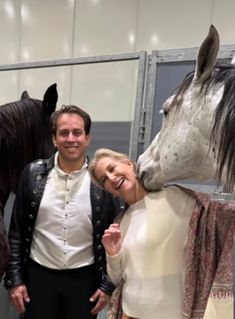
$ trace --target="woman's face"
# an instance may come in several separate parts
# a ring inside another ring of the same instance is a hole
[[[131,196],[131,192],[135,192],[137,183],[136,175],[135,174],[133,164],[130,160],[125,160],[121,161],[111,157],[106,156],[102,158],[97,162],[95,172],[96,177],[106,190],[110,192],[116,196],[120,197],[124,199]]]

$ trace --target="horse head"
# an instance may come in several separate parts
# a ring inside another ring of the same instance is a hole
[[[23,92],[19,101],[8,103],[0,107],[0,120],[1,124],[0,129],[0,202],[4,208],[4,206],[10,191],[15,192],[15,190],[24,166],[28,163],[36,159],[51,156],[55,150],[52,142],[50,128],[50,116],[55,110],[58,97],[56,85],[55,83],[47,88],[42,100],[30,98],[29,94],[25,91]]]
[[[152,190],[157,189],[167,182],[181,179],[194,179],[199,181],[211,179],[216,177],[219,181],[221,180],[232,188],[234,184],[235,176],[235,124],[235,98],[234,94],[235,82],[235,69],[233,65],[228,62],[219,63],[216,60],[219,48],[219,36],[217,31],[214,26],[211,26],[208,34],[199,49],[196,61],[195,71],[188,74],[183,82],[176,90],[172,96],[167,99],[162,108],[163,118],[162,126],[160,131],[146,150],[139,158],[137,166],[140,178],[146,188]]]

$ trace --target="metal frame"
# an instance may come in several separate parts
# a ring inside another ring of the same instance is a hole
[[[146,92],[144,104],[145,105],[144,112],[144,116],[142,117],[141,130],[143,132],[142,139],[138,142],[140,143],[139,148],[142,148],[144,150],[149,146],[151,142],[152,122],[153,111],[156,97],[155,94],[155,90],[157,78],[157,68],[160,63],[170,63],[174,62],[187,61],[192,61],[196,60],[198,48],[187,48],[183,49],[175,49],[165,50],[153,51],[149,57],[146,85]],[[226,58],[230,59],[234,58],[235,54],[235,45],[225,45],[220,47],[218,58]]]
[[[0,71],[7,71],[22,70],[55,67],[68,66],[89,64],[106,63],[138,60],[138,69],[137,80],[136,93],[135,106],[134,119],[131,130],[129,149],[129,154],[132,159],[136,160],[139,140],[138,141],[139,132],[139,128],[141,124],[141,115],[143,106],[145,81],[147,59],[147,55],[146,51],[142,51],[138,52],[124,53],[117,54],[96,56],[84,57],[76,57],[54,60],[47,60],[30,62],[26,62],[0,65]]]

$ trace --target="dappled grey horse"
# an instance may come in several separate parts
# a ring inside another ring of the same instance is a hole
[[[217,30],[211,25],[208,35],[200,46],[196,61],[196,67],[194,71],[187,75],[184,81],[176,90],[172,96],[167,99],[163,106],[163,120],[161,129],[150,145],[143,154],[139,157],[138,164],[138,169],[140,177],[145,187],[150,190],[157,189],[169,181],[181,179],[193,179],[200,181],[214,178],[225,183],[230,191],[233,191],[235,180],[235,66],[228,61],[216,61],[219,48],[219,36]]]

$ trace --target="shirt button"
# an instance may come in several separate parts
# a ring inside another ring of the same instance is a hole
[[[35,195],[38,191],[38,189],[36,187],[34,190],[33,188],[33,192]]]
[[[31,232],[32,230],[33,229],[29,226],[28,228],[27,226],[28,231]]]
[[[100,239],[101,238],[101,234],[97,234],[96,237],[96,239]]]
[[[97,248],[99,250],[103,249],[102,248],[102,245],[98,245]]]
[[[101,210],[100,206],[97,206],[96,209],[97,212],[100,212]]]
[[[31,207],[35,207],[35,205],[36,205],[34,201],[32,202],[31,203]]]
[[[31,214],[29,214],[29,219],[33,220],[31,219],[33,219],[33,215]]]
[[[97,220],[96,223],[97,227],[98,226],[101,224],[101,220]]]

